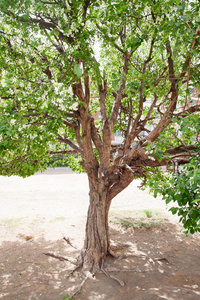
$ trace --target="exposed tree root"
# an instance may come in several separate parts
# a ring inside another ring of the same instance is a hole
[[[108,252],[112,257],[118,259],[119,257],[119,255],[117,254],[110,248]]]
[[[110,272],[122,272],[127,273],[125,272],[134,273],[146,273],[158,271],[159,273],[159,269],[149,269],[145,270],[133,269],[120,269],[111,267],[107,267],[106,269],[106,273],[107,271]]]
[[[130,247],[130,245],[126,244],[122,244],[120,243],[116,245],[110,245],[110,248],[109,246],[108,252],[113,258],[120,259],[120,257],[123,255],[121,254],[115,253],[118,252]]]
[[[83,264],[81,261],[75,268],[71,270],[67,276],[67,279],[69,277],[80,268],[84,265]]]
[[[123,254],[119,256],[116,260],[116,261],[120,261],[118,260],[134,257],[139,257],[147,259],[151,259],[153,258],[148,257],[147,255],[139,254],[138,255],[134,254]],[[165,258],[155,258],[152,260],[157,261],[159,261],[163,263],[164,262],[168,264],[170,264],[170,263],[167,258],[163,257]],[[121,271],[123,271],[122,269]]]
[[[57,254],[56,254],[53,252],[45,252],[42,254],[53,257],[60,260],[61,261],[68,261],[73,264],[77,266],[77,262],[76,260],[72,260],[65,257],[61,255]]]
[[[71,263],[76,266],[68,273],[67,277],[70,277],[71,275],[82,267],[84,267],[83,265],[84,259],[84,254],[82,250],[81,253],[76,260],[67,258],[67,257],[57,254],[53,252],[48,252],[42,253],[48,256],[50,256],[60,260],[61,261],[67,261]],[[102,263],[99,271],[101,272],[108,277],[114,280],[122,287],[125,285],[124,281],[115,276],[111,274],[108,273],[110,272],[139,272],[139,270],[133,269],[121,269],[110,267],[104,268],[103,263],[104,265],[104,260],[102,260]],[[113,246],[109,247],[109,251],[108,252],[112,257],[116,258],[116,261],[126,258],[131,257],[138,257],[147,258],[147,256],[142,254],[119,254],[115,253],[116,250],[120,250],[129,247],[129,245],[116,245],[118,246]],[[72,297],[76,296],[81,290],[86,281],[90,278],[94,278],[95,274],[94,274],[90,271],[84,270],[84,268],[83,269],[84,278],[76,290],[71,296]],[[64,237],[63,238],[69,245],[75,249],[77,249],[77,247],[73,245],[70,239],[71,238]],[[168,262],[166,258],[157,258],[156,261],[164,261]]]
[[[92,278],[93,276],[91,272],[85,272],[85,276],[81,283],[75,292],[71,295],[69,296],[72,298],[76,296],[78,294],[79,294],[83,286],[87,280],[88,278]]]
[[[83,261],[81,258],[81,254],[76,261],[69,259],[61,255],[57,254],[56,254],[53,252],[45,252],[44,255],[50,256],[54,258],[58,259],[61,261],[68,261],[76,266],[75,267],[72,271],[71,269],[70,273],[66,276],[69,277],[76,271],[83,266]],[[95,275],[88,271],[84,271],[85,277],[81,283],[79,287],[76,291],[71,297],[72,297],[78,294],[80,291],[82,287],[88,278],[92,278]],[[118,282],[122,287],[124,286],[124,282],[118,278],[112,275],[108,274],[106,270],[103,267],[103,262],[100,271],[101,271],[108,277]]]
[[[118,282],[120,285],[121,286],[123,287],[125,285],[123,281],[116,277],[107,273],[107,271],[105,269],[101,268],[101,270],[106,276],[111,278]]]
[[[138,272],[138,270],[132,269],[120,269],[112,267],[107,267],[106,270],[106,272]]]
[[[123,281],[116,277],[107,273],[107,272],[103,267],[103,262],[102,260],[101,270],[106,276],[111,278],[119,283],[121,287],[122,286],[123,287],[125,285]]]
[[[164,262],[167,264],[171,264],[170,263],[167,258],[163,257],[165,258],[156,258],[153,260],[157,261]]]
[[[138,257],[147,258],[147,256],[146,255],[138,254],[140,255],[128,254],[123,254],[119,256],[118,256],[116,261],[120,261],[119,260],[133,257]]]

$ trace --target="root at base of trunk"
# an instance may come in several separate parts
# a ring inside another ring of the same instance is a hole
[[[91,257],[88,261],[88,257],[86,253],[87,251],[83,249],[80,254],[76,260],[73,260],[59,254],[57,254],[53,252],[46,252],[42,254],[44,254],[60,260],[61,261],[67,261],[75,265],[75,267],[71,270],[67,276],[68,277],[69,277],[81,268],[82,268],[84,276],[83,280],[82,281],[76,290],[70,297],[73,297],[77,295],[81,290],[87,279],[93,279],[98,272],[102,272],[104,274],[108,277],[118,282],[119,285],[123,287],[124,286],[124,282],[115,276],[109,274],[104,268],[104,259],[101,259],[101,265],[97,264],[97,261],[91,260]]]
[[[83,248],[80,253],[76,259],[69,258],[53,252],[46,252],[42,254],[44,254],[60,260],[61,261],[67,261],[73,264],[74,266],[67,276],[68,277],[70,277],[73,273],[82,269],[82,274],[84,275],[83,279],[76,289],[69,297],[73,297],[77,295],[81,290],[88,278],[89,279],[94,279],[96,274],[98,273],[102,273],[106,276],[116,281],[119,285],[123,287],[124,286],[124,282],[122,280],[111,274],[110,274],[109,270],[104,268],[104,263],[106,256],[105,254],[98,251],[94,248],[87,249]],[[115,253],[116,248],[109,245],[107,253],[107,255],[110,255],[115,258],[120,258],[118,257],[120,256]],[[66,238],[63,238],[70,246],[76,249],[78,249],[72,243],[70,239],[65,237]],[[116,270],[119,271],[121,270]]]

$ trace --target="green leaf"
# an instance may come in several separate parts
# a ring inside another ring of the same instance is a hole
[[[168,210],[172,212],[172,214],[176,214],[178,212],[178,208],[176,207],[172,207]]]
[[[82,71],[82,70],[79,64],[75,64],[74,69],[74,73],[75,73],[77,77],[81,77],[83,72]]]
[[[177,5],[177,9],[182,12],[184,11],[185,7],[185,3],[184,1],[181,5]]]

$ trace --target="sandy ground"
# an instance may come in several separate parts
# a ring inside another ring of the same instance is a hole
[[[58,168],[23,179],[16,176],[8,177],[0,177],[0,299],[10,300],[24,300],[31,299],[52,300],[67,299],[66,294],[72,294],[79,287],[83,279],[81,272],[76,272],[71,276],[67,276],[74,266],[69,262],[63,261],[44,255],[44,252],[51,251],[69,258],[76,258],[83,244],[85,224],[88,205],[88,182],[85,174],[75,174],[64,168]],[[92,279],[88,279],[81,289],[81,293],[75,297],[80,300],[87,299],[95,300],[102,299],[110,300],[148,299],[200,299],[200,240],[199,235],[190,236],[186,238],[180,231],[177,218],[168,213],[165,203],[159,198],[155,199],[148,194],[137,188],[139,181],[134,181],[129,187],[114,199],[111,207],[110,222],[111,240],[120,259],[107,258],[104,266],[108,274],[120,279],[124,286],[120,286],[118,282],[102,273]],[[163,225],[157,226],[124,227],[116,221],[116,217],[123,219],[137,219],[138,213],[145,210],[158,211]],[[77,249],[72,248],[63,240],[63,236],[70,237]]]

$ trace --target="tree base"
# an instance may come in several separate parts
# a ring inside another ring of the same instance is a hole
[[[105,269],[104,266],[104,261],[106,257],[106,255],[104,259],[101,259],[101,265],[99,262],[98,264],[90,259],[88,264],[88,259],[86,255],[86,250],[82,249],[80,254],[78,255],[77,259],[72,259],[61,255],[54,252],[46,252],[42,254],[49,256],[50,256],[61,261],[67,261],[74,265],[74,268],[68,273],[67,277],[73,276],[74,272],[81,271],[83,275],[83,279],[79,285],[76,289],[70,296],[72,298],[78,294],[81,290],[83,286],[88,279],[93,279],[97,273],[102,273],[106,276],[116,281],[119,285],[123,287],[125,285],[123,281],[115,276],[111,274],[108,274],[109,270]],[[107,256],[110,255],[115,258],[119,258],[119,256],[114,253],[114,250],[110,250],[113,248],[111,247]],[[72,247],[76,249],[78,248],[71,244],[71,240],[69,244],[69,239],[64,237],[63,239]],[[120,270],[115,270],[118,271],[122,271]],[[112,273],[112,268],[111,271]]]

